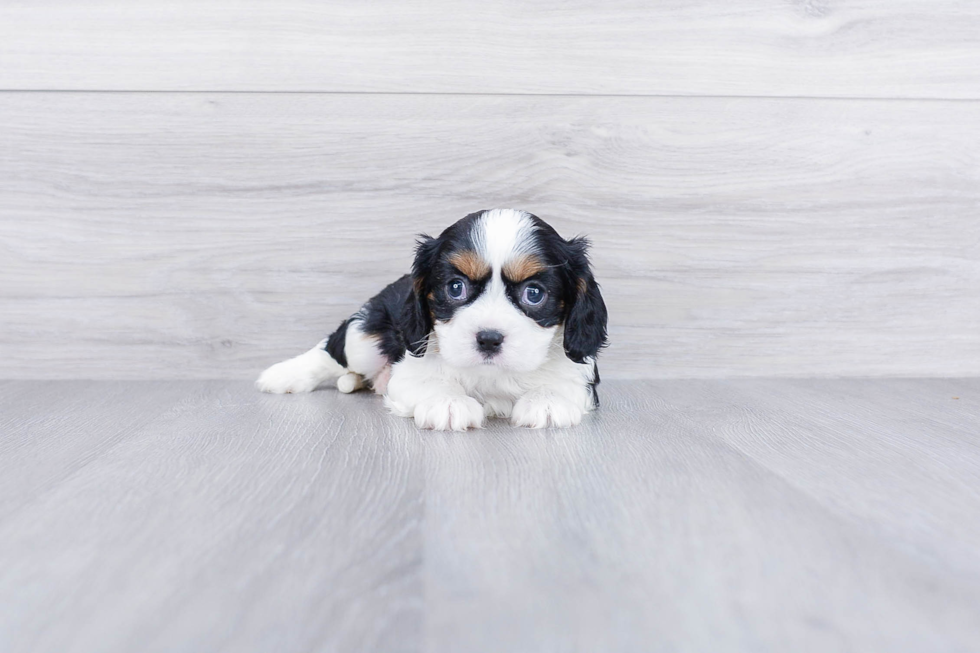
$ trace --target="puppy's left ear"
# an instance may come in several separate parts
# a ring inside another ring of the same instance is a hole
[[[566,266],[569,276],[567,281],[570,286],[567,314],[564,327],[564,349],[568,358],[577,363],[584,363],[586,358],[593,357],[607,344],[607,311],[597,283],[594,278],[588,256],[589,241],[580,237],[567,241],[567,257]]]
[[[427,296],[430,290],[428,277],[438,258],[441,247],[441,241],[422,234],[417,243],[412,275],[412,288],[403,307],[401,318],[401,329],[405,342],[407,351],[413,356],[422,356],[427,348],[428,337],[433,327]]]

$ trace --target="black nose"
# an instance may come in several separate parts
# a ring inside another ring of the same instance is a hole
[[[498,352],[504,339],[504,335],[495,330],[482,330],[476,334],[477,345],[479,350],[487,354],[494,354]]]

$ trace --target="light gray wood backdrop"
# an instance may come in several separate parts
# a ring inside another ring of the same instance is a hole
[[[408,269],[414,233],[438,231],[468,211],[508,205],[536,212],[567,235],[590,234],[598,276],[610,307],[612,341],[602,368],[607,378],[842,375],[963,376],[980,374],[980,7],[969,1],[728,2],[471,4],[441,3],[315,3],[293,0],[277,3],[2,3],[0,19],[0,378],[251,378],[265,365],[310,347],[378,288]]]

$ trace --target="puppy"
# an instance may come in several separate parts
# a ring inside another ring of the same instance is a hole
[[[588,242],[582,238],[564,239],[542,219],[520,210],[495,209],[469,214],[445,230],[438,238],[419,237],[412,273],[390,284],[312,350],[266,369],[255,383],[260,390],[273,393],[309,392],[326,380],[335,379],[339,390],[346,393],[370,384],[393,414],[413,418],[419,428],[460,431],[482,427],[487,417],[509,418],[514,425],[536,428],[578,425],[584,414],[598,406],[596,355],[606,343],[607,312],[587,256]]]

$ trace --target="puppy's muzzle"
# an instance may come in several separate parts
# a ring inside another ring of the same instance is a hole
[[[496,330],[482,330],[476,334],[477,349],[482,353],[489,357],[499,353],[505,336]]]

